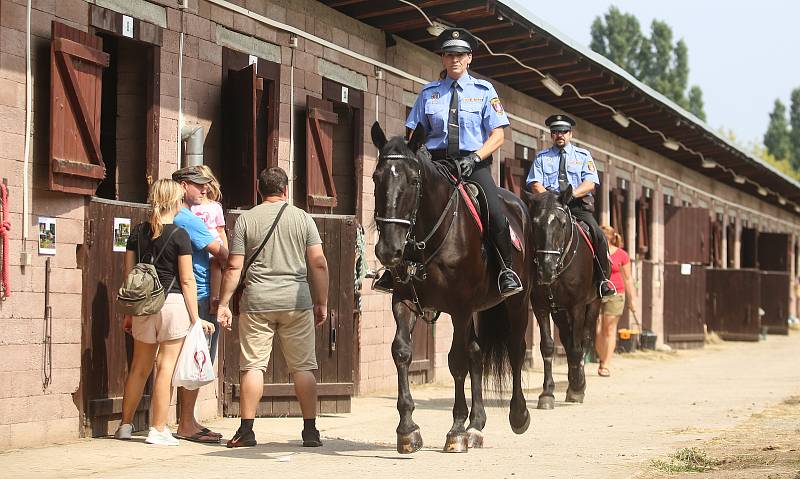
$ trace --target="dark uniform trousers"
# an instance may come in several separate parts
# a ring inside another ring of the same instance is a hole
[[[485,160],[477,164],[468,180],[472,181],[479,184],[485,195],[488,209],[488,214],[487,237],[491,239],[507,267],[511,268],[512,264],[512,248],[508,226],[502,202],[498,195],[499,191],[491,175],[491,156]]]
[[[578,220],[583,222],[589,226],[593,241],[596,257],[600,264],[602,269],[603,278],[600,278],[595,275],[596,280],[606,279],[610,278],[610,263],[608,259],[608,246],[606,238],[599,226],[592,212],[586,208],[581,200],[577,199],[570,203],[570,210],[573,216]]]

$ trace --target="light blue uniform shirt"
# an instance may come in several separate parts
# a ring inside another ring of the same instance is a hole
[[[211,234],[203,221],[186,208],[182,208],[174,218],[173,223],[187,231],[192,245],[192,259],[193,269],[197,286],[197,296],[198,300],[208,298],[210,287],[210,277],[209,273],[210,263],[209,253],[204,249],[210,244],[216,240]]]
[[[569,182],[574,190],[583,182],[587,180],[599,185],[600,183],[595,164],[589,151],[569,143],[565,146],[566,158],[566,171]],[[559,165],[559,148],[555,145],[550,148],[539,152],[535,158],[527,177],[526,185],[530,186],[533,182],[537,182],[547,189],[558,191],[559,187],[558,181]]]
[[[494,88],[490,82],[472,77],[467,72],[458,79],[459,110],[459,150],[474,152],[483,146],[491,131],[496,128],[508,126],[509,122],[502,105]],[[407,119],[406,127],[414,130],[419,122],[424,126],[427,134],[426,147],[430,150],[447,150],[447,124],[451,99],[451,87],[454,80],[448,77],[443,80],[431,82],[423,87]]]

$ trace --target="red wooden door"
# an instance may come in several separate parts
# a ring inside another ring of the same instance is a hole
[[[48,187],[52,190],[87,195],[94,194],[98,184],[105,178],[105,167],[100,149],[100,123],[102,80],[102,70],[109,65],[109,55],[102,51],[102,39],[54,21],[51,26],[52,40],[50,51],[51,84],[50,101],[50,141],[48,179]]]
[[[759,308],[762,303],[761,273],[753,269],[707,269],[707,319],[708,329],[717,333],[724,340],[735,340],[758,341],[761,330],[761,322],[759,314]]]

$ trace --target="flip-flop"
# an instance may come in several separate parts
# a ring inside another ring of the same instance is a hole
[[[198,432],[189,436],[185,436],[174,434],[176,438],[192,442],[208,444],[220,444],[220,437],[215,437],[201,431]]]
[[[605,367],[600,367],[602,368],[598,368],[598,375],[602,377],[610,377],[610,371],[609,369]]]
[[[221,433],[215,432],[206,427],[202,427],[199,432],[208,436],[222,438],[223,435]]]

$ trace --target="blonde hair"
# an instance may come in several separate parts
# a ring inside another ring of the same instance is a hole
[[[151,206],[152,210],[149,222],[153,232],[152,240],[158,238],[161,234],[163,230],[162,216],[177,211],[182,203],[185,192],[180,183],[168,178],[156,180],[150,187],[148,198],[148,202]]]
[[[609,242],[616,247],[621,248],[623,244],[623,240],[622,236],[618,233],[614,227],[607,225],[602,225],[601,229],[606,235],[611,236],[612,240]]]
[[[196,165],[195,169],[206,178],[211,178],[210,182],[206,184],[206,197],[212,201],[219,202],[222,196],[220,184],[218,180],[213,173],[210,167],[204,165]]]

